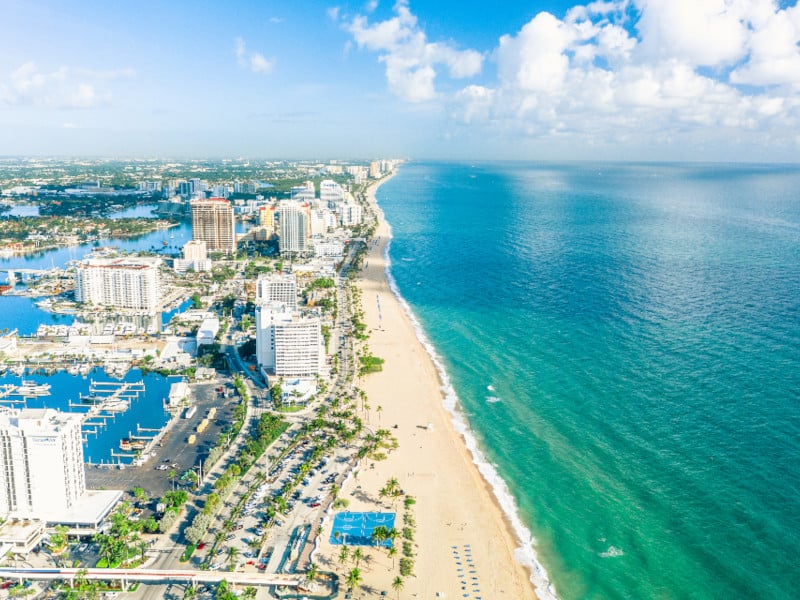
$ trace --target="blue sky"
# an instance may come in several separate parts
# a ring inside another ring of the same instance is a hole
[[[545,159],[600,159],[798,161],[800,153],[800,12],[796,1],[746,0],[602,0],[581,4],[557,1],[500,2],[412,0],[344,3],[318,1],[136,2],[0,0],[4,36],[0,64],[0,154],[155,156],[358,157]]]

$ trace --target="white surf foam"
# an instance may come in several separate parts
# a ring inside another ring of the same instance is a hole
[[[502,401],[499,397],[493,396],[487,396],[486,398],[486,402],[489,403],[497,403]]]
[[[534,548],[536,541],[520,518],[516,504],[506,484],[493,465],[488,462],[478,446],[477,441],[464,418],[460,406],[460,402],[441,361],[437,353],[410,307],[401,295],[391,272],[391,261],[389,255],[391,240],[389,238],[384,249],[385,272],[390,288],[411,321],[418,339],[430,356],[438,372],[442,385],[444,396],[443,404],[451,415],[454,427],[464,438],[466,446],[472,456],[474,463],[483,477],[489,484],[497,500],[513,528],[521,544],[514,552],[514,558],[531,572],[530,579],[540,600],[557,600],[556,591],[545,570],[539,561]]]
[[[621,549],[614,546],[610,546],[607,550],[599,554],[600,557],[605,558],[612,558],[619,557],[624,555],[624,551]]]
[[[495,390],[494,386],[490,384],[491,385],[487,385],[487,390],[491,392],[494,392]]]

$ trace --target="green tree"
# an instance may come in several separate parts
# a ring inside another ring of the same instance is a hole
[[[398,600],[399,600],[400,592],[404,585],[403,579],[399,576],[397,576],[393,579],[392,584],[392,589],[396,591]]]
[[[359,588],[362,582],[362,576],[360,571],[357,567],[350,570],[347,577],[347,584],[349,588],[355,591]]]
[[[364,553],[363,553],[362,549],[357,547],[353,552],[352,554],[352,558],[356,565],[356,567],[358,567],[360,562],[364,557]]]
[[[137,486],[132,489],[132,492],[138,503],[143,504],[148,500],[148,496],[143,488]]]
[[[318,569],[315,563],[311,562],[306,573],[306,578],[309,583],[314,581],[318,575]]]
[[[239,554],[239,550],[235,547],[232,546],[227,548],[227,558],[229,565],[229,570],[233,570],[235,566],[236,560]]]

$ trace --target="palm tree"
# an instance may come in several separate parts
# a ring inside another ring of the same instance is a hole
[[[400,591],[403,587],[404,583],[402,578],[400,576],[396,576],[392,582],[391,586],[393,590],[397,591],[397,595],[398,599],[399,600],[399,597]]]
[[[352,555],[352,559],[353,559],[357,567],[359,566],[359,562],[364,558],[363,550],[362,552],[361,548],[357,548],[353,551]]]
[[[149,545],[146,541],[142,540],[139,540],[137,546],[140,551],[142,559],[142,563],[143,561],[144,563],[146,550],[148,549]]]
[[[236,560],[239,554],[239,550],[235,547],[232,546],[227,549],[227,558],[229,565],[230,570],[233,570]]]
[[[341,549],[339,553],[338,559],[341,564],[343,564],[348,561],[349,555],[349,549],[345,544]]]
[[[177,476],[175,469],[170,469],[168,473],[168,478],[171,480],[173,492],[175,489],[175,479]]]
[[[348,574],[347,579],[347,584],[350,589],[356,590],[360,587],[362,580],[362,576],[360,570],[357,568],[352,568]]]
[[[392,546],[394,546],[394,542],[396,538],[400,535],[399,531],[396,528],[392,527],[392,528],[386,530],[386,539],[387,539],[391,540],[392,544]]]
[[[247,586],[244,590],[242,594],[242,598],[246,600],[255,600],[257,593],[256,587],[251,586]]]
[[[388,535],[388,529],[384,526],[376,526],[371,535],[371,540],[374,545],[378,546],[382,544],[387,539]]]
[[[392,558],[393,562],[392,563],[392,571],[395,567],[395,558],[398,553],[398,551],[397,547],[393,545],[389,549],[387,555]]]
[[[197,591],[193,584],[190,583],[186,588],[183,596],[184,600],[191,600],[197,596]]]
[[[316,565],[312,562],[309,566],[306,574],[306,578],[309,583],[313,582],[316,578],[318,574],[318,569]]]

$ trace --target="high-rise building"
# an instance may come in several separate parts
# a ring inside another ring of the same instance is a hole
[[[266,229],[267,235],[272,235],[275,231],[275,212],[276,210],[274,206],[261,206],[259,209],[259,225]]]
[[[290,201],[280,203],[277,210],[277,214],[279,222],[279,249],[281,253],[305,253],[309,251],[310,225],[310,208],[308,204]]]
[[[315,197],[315,189],[313,181],[308,181],[299,186],[294,186],[290,188],[291,195],[291,199],[298,202],[312,202]]]
[[[158,307],[160,290],[158,267],[161,259],[148,257],[131,258],[123,257],[108,259],[86,259],[77,265],[75,279],[75,301],[101,306],[149,311],[153,311]]]
[[[268,274],[259,276],[256,285],[256,303],[261,304],[275,302],[279,302],[285,304],[288,310],[293,311],[297,310],[297,288],[296,279],[293,274]]]
[[[345,191],[343,187],[334,181],[330,180],[323,180],[320,184],[320,200],[323,207],[335,209],[339,203],[343,202]]]
[[[30,515],[39,517],[66,512],[77,504],[86,491],[81,430],[82,415],[72,413],[61,413],[52,409],[23,409],[0,413],[0,513],[13,513],[17,515]]]
[[[381,178],[381,163],[378,161],[372,161],[369,166],[369,176],[374,179]]]
[[[362,209],[361,205],[352,203],[342,203],[340,206],[340,213],[341,223],[344,227],[359,225],[362,221]]]
[[[236,248],[235,227],[233,208],[228,200],[221,198],[210,198],[191,201],[192,225],[192,240],[204,241],[209,251],[235,252]]]
[[[304,318],[291,311],[282,303],[259,304],[256,309],[257,343],[256,348],[259,365],[266,374],[279,377],[314,377],[323,372],[325,363],[324,344],[319,318]]]

